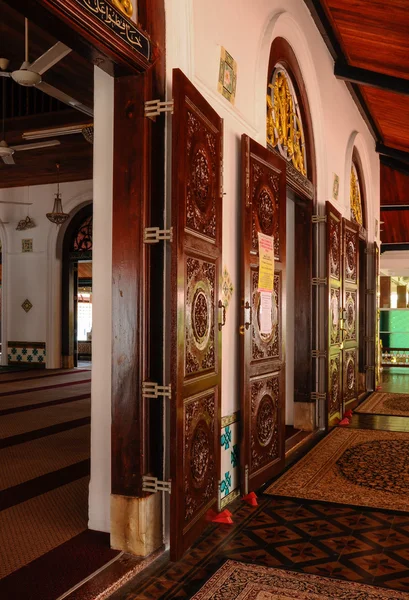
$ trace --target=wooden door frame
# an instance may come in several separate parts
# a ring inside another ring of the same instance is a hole
[[[78,257],[70,256],[71,244],[75,233],[83,221],[93,213],[93,206],[91,202],[79,209],[71,219],[64,233],[63,243],[62,266],[61,328],[61,344],[62,368],[72,368],[77,366],[75,358],[75,350],[76,342],[75,338],[76,304],[75,297],[76,293],[75,286],[75,271],[78,267]]]
[[[297,96],[304,129],[304,134],[307,152],[307,159],[306,163],[308,177],[304,176],[287,160],[286,177],[287,187],[295,193],[296,215],[296,225],[297,217],[301,218],[301,211],[305,211],[306,219],[304,234],[307,244],[308,256],[303,254],[303,264],[309,268],[303,273],[301,285],[304,292],[301,296],[304,301],[297,304],[298,318],[301,322],[309,321],[309,325],[305,327],[304,346],[308,349],[303,359],[299,356],[295,365],[295,389],[299,390],[295,394],[296,404],[302,402],[312,405],[311,394],[314,390],[314,365],[312,357],[313,347],[318,347],[317,340],[314,339],[317,331],[318,317],[316,308],[318,291],[316,286],[312,286],[312,276],[319,276],[314,271],[315,260],[318,249],[314,243],[314,234],[312,220],[312,216],[318,209],[316,190],[317,175],[316,168],[316,157],[311,113],[306,88],[297,58],[290,44],[284,38],[278,37],[273,40],[270,51],[267,81],[267,86],[271,82],[273,71],[277,64],[283,65],[289,74]],[[278,150],[268,145],[268,149],[280,156]],[[314,427],[319,427],[317,422]]]
[[[162,382],[163,345],[161,328],[163,313],[162,291],[163,247],[160,243],[154,248],[143,243],[143,228],[153,225],[163,229],[164,177],[164,142],[165,122],[162,116],[155,124],[144,116],[144,101],[165,98],[165,19],[164,0],[138,0],[138,25],[127,21],[141,37],[146,53],[138,51],[85,7],[83,0],[21,0],[17,9],[40,27],[52,31],[54,36],[115,78],[114,99],[113,227],[112,297],[113,321],[112,373],[112,494],[134,497],[142,495],[142,475],[150,473],[161,477],[161,412],[155,399],[152,406],[142,398],[142,381],[150,379]],[[5,0],[12,8],[16,9],[14,0]],[[155,432],[155,444],[152,440],[151,432]]]

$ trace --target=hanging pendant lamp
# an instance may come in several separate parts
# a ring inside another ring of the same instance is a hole
[[[61,195],[59,189],[59,174],[60,164],[58,163],[56,164],[58,176],[57,181],[57,193],[55,196],[54,204],[52,212],[46,214],[47,218],[53,223],[59,225],[63,224],[69,217],[69,214],[63,212],[62,200]]]

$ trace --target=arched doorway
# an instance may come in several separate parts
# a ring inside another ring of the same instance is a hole
[[[361,160],[357,148],[354,147],[352,157],[350,171],[350,220],[359,227],[359,276],[358,299],[359,345],[358,372],[358,397],[364,394],[367,390],[366,366],[368,363],[366,355],[366,344],[365,342],[368,338],[368,327],[372,326],[368,321],[367,291],[368,287],[368,270],[367,259],[368,257],[366,199],[366,193]]]
[[[90,363],[92,355],[92,242],[93,206],[89,204],[76,213],[69,224],[64,236],[63,247],[62,292],[62,368],[69,368],[78,367],[79,361]]]
[[[317,427],[315,400],[311,398],[313,387],[313,364],[312,357],[314,322],[312,285],[314,257],[312,219],[316,204],[315,192],[316,174],[315,151],[311,115],[305,86],[299,65],[293,49],[285,39],[278,37],[272,43],[269,62],[267,85],[267,148],[283,157],[286,161],[286,284],[285,297],[286,311],[285,324],[286,374],[285,414],[286,432],[286,451],[290,450],[305,432],[313,430]]]

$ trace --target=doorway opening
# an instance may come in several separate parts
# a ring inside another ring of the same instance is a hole
[[[62,313],[62,360],[64,368],[91,366],[92,352],[92,227],[93,223],[92,204],[88,204],[77,212],[72,219],[64,235],[63,248]]]
[[[311,420],[308,409],[310,401],[311,381],[311,355],[310,350],[311,328],[311,287],[310,283],[311,267],[311,208],[298,197],[291,189],[287,188],[286,253],[287,268],[286,275],[286,391],[285,414],[285,450],[287,454],[311,434]]]

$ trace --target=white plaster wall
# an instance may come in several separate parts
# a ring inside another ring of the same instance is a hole
[[[95,66],[94,73],[94,150],[93,181],[94,193],[93,216],[93,345],[91,407],[91,474],[89,504],[89,529],[110,532],[111,454],[111,395],[112,341],[112,218],[113,180],[113,119],[114,97],[114,79]]]
[[[59,229],[46,218],[46,213],[52,211],[56,184],[36,186],[0,189],[0,201],[8,204],[0,204],[0,220],[5,222],[1,229],[0,234],[2,240],[3,286],[2,344],[7,349],[7,340],[38,342],[46,342],[48,368],[60,367],[61,348],[60,343],[61,315],[61,258],[58,254],[56,243]],[[64,210],[69,213],[85,199],[92,201],[92,181],[80,181],[69,183],[62,183],[60,189],[62,194]],[[16,225],[28,215],[34,220],[36,227],[25,231],[16,231]],[[22,253],[22,239],[33,239],[33,253]],[[34,307],[27,313],[22,309],[21,305],[27,297]],[[3,351],[2,360],[4,365],[7,361],[7,353]],[[31,202],[31,207],[16,203]],[[56,273],[54,279],[50,279],[52,272]]]
[[[333,77],[333,61],[303,0],[237,0],[233,3],[229,0],[166,0],[167,35],[167,68],[168,94],[171,98],[172,68],[180,67],[224,120],[224,191],[223,212],[228,215],[239,215],[240,179],[240,138],[243,132],[265,145],[265,97],[269,54],[272,41],[279,36],[285,38],[292,47],[299,63],[307,91],[312,117],[317,165],[317,192],[320,211],[332,196],[333,173],[338,174],[340,179],[339,197],[336,205],[345,217],[349,217],[349,171],[353,145],[357,146],[362,162],[368,201],[368,231],[370,240],[374,239],[374,219],[379,217],[379,159],[375,151],[375,143],[345,85]],[[236,251],[239,229],[231,227],[231,218],[223,221],[223,262],[230,272],[235,288],[235,294],[229,307],[226,325],[223,332],[222,415],[230,414],[239,408],[237,391],[238,373],[237,337],[239,258]],[[224,46],[238,63],[236,102],[234,107],[217,92],[220,54],[220,46]]]

